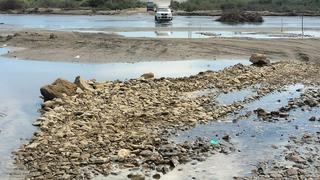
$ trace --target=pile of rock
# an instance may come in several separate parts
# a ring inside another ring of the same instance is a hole
[[[258,13],[254,12],[248,12],[230,11],[225,11],[221,16],[221,17],[216,20],[218,21],[228,23],[261,23],[264,21],[262,16]]]
[[[140,78],[123,82],[115,81],[97,82],[93,80],[87,81],[77,77],[74,83],[59,79],[52,84],[40,89],[45,101],[42,106],[42,116],[33,124],[40,127],[40,132],[35,134],[33,138],[16,153],[16,160],[18,164],[23,164],[29,172],[28,177],[32,179],[41,179],[60,178],[69,179],[80,178],[89,179],[98,174],[108,175],[114,165],[124,168],[142,167],[147,170],[155,170],[165,173],[178,164],[187,162],[193,159],[202,160],[211,153],[228,153],[234,150],[227,137],[216,145],[209,144],[209,140],[199,139],[195,141],[178,144],[169,141],[168,136],[180,129],[184,130],[193,126],[198,122],[205,122],[217,119],[244,106],[238,103],[223,106],[215,104],[212,96],[200,96],[192,98],[185,98],[184,93],[214,88],[219,91],[228,92],[257,84],[277,84],[282,86],[288,83],[294,83],[319,77],[320,66],[307,64],[280,63],[258,68],[254,66],[244,66],[239,64],[217,72],[210,71],[200,73],[194,76],[181,78],[166,78],[154,79],[154,75],[150,73]]]

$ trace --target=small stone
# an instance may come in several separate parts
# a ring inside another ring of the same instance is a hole
[[[298,174],[298,173],[297,169],[293,168],[290,168],[286,170],[286,174],[289,176],[293,176]]]
[[[163,169],[163,174],[167,174],[170,170],[169,166],[164,166]]]
[[[269,115],[269,113],[263,109],[261,108],[259,108],[253,111],[260,117],[264,117]]]
[[[277,173],[269,173],[270,177],[273,178],[282,178],[283,176],[281,174]]]
[[[152,177],[155,179],[160,179],[161,177],[161,175],[157,173],[158,174],[154,174]]]
[[[180,164],[178,160],[178,158],[172,157],[171,159],[171,163],[173,166],[174,167],[178,166]]]
[[[226,135],[222,137],[222,139],[228,142],[229,142],[231,138],[230,135]]]
[[[149,150],[143,150],[145,151],[141,151],[140,154],[141,156],[148,157],[153,155],[153,152]]]
[[[49,39],[56,39],[57,37],[58,36],[52,33],[49,35]]]
[[[37,147],[39,144],[40,146],[40,143],[34,142],[30,144],[25,147],[32,149],[33,149]]]
[[[155,77],[154,74],[154,73],[149,72],[151,73],[146,73],[142,75],[141,74],[141,78],[147,79],[151,79]]]
[[[45,122],[45,119],[44,118],[40,118],[38,119],[31,124],[34,126],[40,126],[41,125],[44,120]]]
[[[302,163],[302,164],[306,163],[306,160],[305,160],[301,157],[298,155],[292,154],[290,154],[286,156],[286,159],[292,161],[296,163]]]
[[[198,163],[196,161],[192,161],[191,164],[192,165],[196,165]]]
[[[130,153],[131,153],[130,150],[126,149],[122,149],[118,151],[118,157],[124,159],[128,157],[129,157]]]
[[[85,113],[81,111],[75,111],[74,114],[76,116],[80,116],[81,115]]]
[[[119,171],[112,171],[111,174],[112,175],[116,176],[121,174],[121,172]]]
[[[83,94],[84,92],[81,88],[77,87],[76,92],[78,94]]]
[[[132,180],[145,180],[145,176],[143,174],[137,173],[131,173],[126,176]]]
[[[315,116],[311,116],[313,117],[309,118],[309,121],[316,121],[316,117]]]

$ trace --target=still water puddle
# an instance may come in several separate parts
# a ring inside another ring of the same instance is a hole
[[[142,31],[120,32],[115,33],[117,34],[126,37],[133,37],[156,38],[196,38],[194,39],[201,38],[210,38],[214,37],[229,38],[245,38],[266,39],[290,38],[301,38],[303,34],[299,31],[291,31],[280,33],[282,32],[276,33],[268,32],[248,32],[226,31],[163,31],[159,30],[157,31]],[[319,38],[320,36],[320,31],[306,31],[305,30],[303,38]]]
[[[247,65],[251,63],[247,60],[198,60],[178,61],[156,62],[120,63],[98,64],[88,64],[70,63],[52,62],[30,61],[11,59],[0,56],[0,123],[0,176],[3,178],[8,178],[8,172],[12,167],[11,152],[18,148],[26,139],[31,138],[36,129],[31,123],[40,115],[37,111],[40,107],[42,101],[39,97],[40,93],[39,89],[44,85],[52,83],[56,79],[60,77],[73,81],[75,77],[79,75],[86,79],[91,79],[95,78],[99,81],[112,80],[126,80],[139,77],[142,73],[153,72],[157,78],[164,77],[178,77],[194,75],[202,71],[213,70],[221,70],[227,67],[240,63]],[[8,49],[4,48],[0,48],[0,54],[7,54]]]
[[[255,87],[250,87],[237,91],[226,93],[222,93],[217,96],[216,99],[217,102],[222,105],[226,105],[233,104],[235,102],[241,101],[245,100],[245,98],[257,95],[255,89],[259,87],[260,86],[253,86]]]
[[[199,125],[192,129],[187,131],[181,131],[178,136],[172,137],[172,140],[178,143],[186,141],[194,140],[198,137],[202,137],[210,139],[216,139],[223,142],[222,137],[227,134],[231,136],[231,141],[240,151],[227,156],[219,154],[211,156],[205,161],[200,163],[195,166],[191,164],[182,165],[168,174],[164,175],[164,179],[192,179],[193,176],[197,179],[231,179],[235,176],[243,176],[250,175],[251,170],[255,169],[255,165],[260,161],[271,159],[278,159],[281,164],[286,162],[280,155],[288,141],[290,136],[296,136],[304,134],[305,132],[314,133],[319,131],[320,122],[311,122],[307,120],[312,116],[316,116],[320,114],[320,108],[318,107],[308,111],[303,111],[299,109],[290,111],[289,121],[284,120],[274,123],[259,121],[256,115],[252,115],[245,119],[238,121],[234,121],[239,115],[231,115],[219,122],[212,122],[208,124]],[[242,112],[252,111],[260,107],[270,111],[275,110],[287,104],[289,99],[299,97],[301,93],[300,88],[307,89],[301,84],[295,85],[287,86],[283,91],[271,93],[260,99],[246,105]],[[177,171],[180,167],[184,170]]]
[[[274,111],[286,105],[290,99],[298,98],[301,94],[303,89],[308,89],[302,84],[295,84],[293,85],[285,86],[284,89],[268,94],[257,101],[254,101],[246,105],[246,107],[241,111],[253,111],[260,107],[261,108],[265,109],[267,111]]]

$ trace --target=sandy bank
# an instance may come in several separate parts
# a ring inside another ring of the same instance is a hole
[[[274,60],[309,60],[317,63],[320,56],[319,47],[320,49],[320,43],[318,39],[280,39],[272,40],[250,39],[219,38],[199,39],[163,39],[141,38],[126,38],[115,35],[111,35],[95,33],[62,32],[58,31],[23,30],[17,30],[13,36],[7,36],[7,32],[3,31],[0,40],[1,44],[14,47],[24,47],[24,50],[10,52],[7,56],[30,60],[60,61],[73,62],[105,63],[108,62],[126,62],[175,60],[192,59],[240,58],[247,58],[253,53],[258,52],[266,54]]]

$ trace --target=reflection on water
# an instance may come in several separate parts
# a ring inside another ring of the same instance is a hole
[[[30,138],[36,129],[31,125],[33,120],[39,116],[37,111],[40,107],[41,102],[39,89],[42,86],[53,82],[56,78],[61,77],[72,81],[76,76],[80,75],[86,79],[90,79],[94,78],[100,81],[109,80],[124,80],[138,77],[142,74],[148,72],[154,72],[156,77],[176,77],[194,75],[201,71],[212,70],[220,70],[224,68],[238,63],[249,64],[249,60],[221,60],[217,61],[203,60],[176,61],[162,62],[151,62],[127,63],[93,64],[85,64],[63,63],[18,60],[0,57],[0,111],[8,116],[1,116],[0,121],[0,176],[5,178],[7,170],[11,165],[10,153],[19,147],[25,138]],[[6,53],[9,49],[0,48],[0,54]]]
[[[257,87],[251,87],[237,91],[226,93],[222,93],[217,96],[216,99],[217,102],[222,105],[227,105],[231,104],[235,102],[242,101],[246,98],[249,97],[256,95],[255,88]]]

